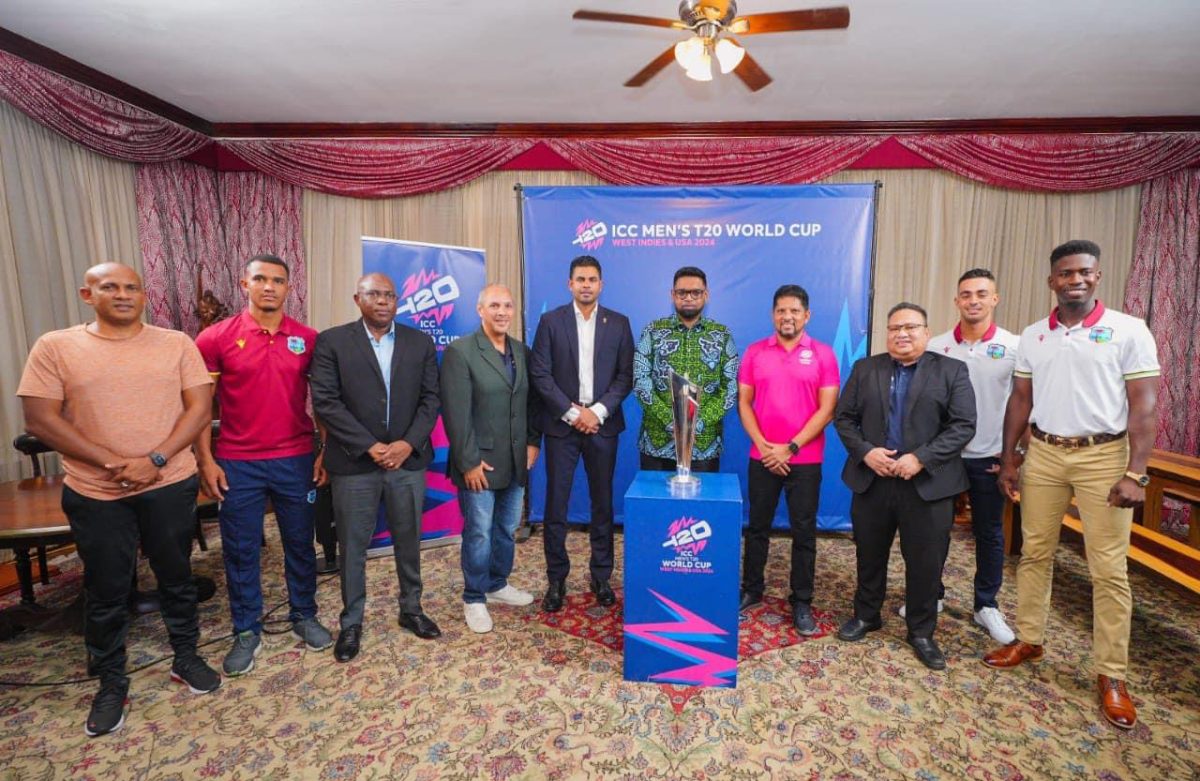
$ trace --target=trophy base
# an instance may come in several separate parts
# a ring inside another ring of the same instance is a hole
[[[691,498],[698,494],[700,487],[700,479],[692,475],[675,475],[668,478],[667,482],[670,495],[674,498]]]

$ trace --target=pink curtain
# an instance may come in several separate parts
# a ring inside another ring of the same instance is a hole
[[[220,144],[259,169],[294,185],[340,195],[368,198],[407,196],[459,186],[501,166],[537,143],[533,139],[489,138],[456,139],[290,139],[222,140]]]
[[[961,134],[897,136],[899,143],[944,168],[965,177],[1000,187],[1014,189],[1065,192],[1113,189],[1140,183],[1200,162],[1200,133],[1130,133],[1126,134],[1035,134],[1023,135]]]
[[[77,143],[105,155],[130,162],[159,162],[179,159],[193,153],[210,142],[206,136],[117,99],[77,83],[6,52],[0,51],[0,97],[35,120]]]
[[[1200,456],[1200,338],[1200,222],[1200,169],[1173,172],[1143,185],[1140,221],[1132,266],[1125,293],[1125,306],[1128,311],[1146,320],[1157,341],[1162,369],[1158,400],[1159,424],[1156,447],[1174,452]]]
[[[820,136],[708,139],[548,139],[543,142],[568,161],[606,181],[618,184],[770,184],[810,182],[840,171],[886,140],[883,136]]]
[[[177,162],[139,166],[136,187],[140,240],[151,323],[196,335],[199,329],[198,292],[209,290],[234,313],[245,307],[245,300],[239,284],[243,264],[252,256],[262,253],[276,254],[289,263],[292,286],[284,308],[288,315],[302,321],[306,319],[306,271],[302,239],[301,190],[262,173],[222,173],[187,163]]]

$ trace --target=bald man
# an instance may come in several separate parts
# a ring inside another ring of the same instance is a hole
[[[311,371],[311,391],[315,413],[328,430],[324,465],[330,477],[341,559],[340,571],[343,606],[334,657],[340,662],[349,662],[359,652],[366,594],[365,571],[366,552],[374,532],[381,498],[385,502],[400,590],[399,625],[424,640],[441,636],[439,628],[421,609],[420,537],[426,470],[433,457],[430,436],[436,422],[439,404],[438,369],[434,344],[429,335],[396,322],[397,298],[393,282],[384,274],[369,274],[359,279],[353,299],[363,315],[359,320],[321,332],[317,339]]]
[[[488,604],[524,606],[533,602],[533,595],[508,583],[514,560],[514,534],[521,517],[528,472],[538,457],[541,437],[537,419],[540,412],[540,396],[532,390],[528,374],[529,351],[525,344],[509,335],[515,309],[511,292],[504,285],[492,284],[482,289],[476,306],[481,322],[480,329],[451,343],[444,352],[441,377],[444,425],[449,443],[448,475],[456,487],[464,521],[461,560],[464,582],[464,618],[469,628],[475,633],[491,632],[493,624]]]
[[[125,721],[129,680],[125,672],[125,638],[129,623],[127,604],[140,545],[157,578],[163,616],[174,654],[170,677],[199,695],[219,688],[222,679],[198,654],[197,598],[189,561],[198,483],[196,462],[189,446],[209,420],[212,384],[198,350],[186,334],[142,323],[145,295],[139,275],[129,266],[110,262],[88,269],[79,294],[95,313],[95,321],[42,335],[32,348],[18,389],[28,431],[62,455],[65,472],[62,501],[84,569],[85,609],[85,642],[91,668],[100,680],[84,729],[92,737],[119,730]]]

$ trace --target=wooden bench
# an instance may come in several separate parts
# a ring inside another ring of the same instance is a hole
[[[1146,499],[1131,528],[1129,559],[1190,592],[1200,595],[1200,458],[1154,450],[1147,466],[1151,481],[1146,490]],[[1191,503],[1192,509],[1186,542],[1161,532],[1162,507],[1164,495]],[[1019,506],[1006,501],[1004,519],[1005,553],[1019,554],[1021,541]],[[1063,521],[1064,531],[1074,537],[1082,538],[1082,523],[1073,503]]]

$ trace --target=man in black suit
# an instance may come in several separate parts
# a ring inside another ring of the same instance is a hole
[[[621,404],[632,388],[634,343],[628,317],[597,304],[602,287],[602,269],[597,259],[587,255],[575,258],[570,264],[568,286],[574,302],[545,313],[539,320],[530,361],[531,381],[542,398],[547,480],[543,526],[548,585],[541,607],[549,613],[562,609],[570,563],[565,544],[567,508],[577,463],[582,455],[590,492],[590,586],[600,606],[612,606],[616,599],[609,582],[613,566],[613,523],[612,484],[617,452],[617,437],[626,428]]]
[[[430,439],[439,408],[438,369],[434,344],[427,334],[395,322],[397,298],[392,280],[378,272],[360,278],[354,298],[363,318],[322,332],[316,342],[311,373],[313,409],[327,428],[326,468],[331,478],[341,564],[340,572],[343,607],[334,657],[343,663],[358,655],[366,592],[365,563],[367,549],[374,532],[380,499],[385,501],[400,587],[400,626],[427,640],[441,635],[437,625],[423,613],[421,605],[420,536],[427,467],[434,457]]]
[[[907,638],[922,663],[934,670],[945,669],[945,658],[933,639],[942,557],[952,524],[954,497],[969,486],[960,452],[974,435],[976,415],[974,395],[965,363],[926,350],[929,334],[925,309],[904,301],[888,311],[887,352],[856,361],[835,411],[834,424],[848,453],[842,479],[853,492],[851,516],[857,555],[857,587],[854,599],[854,616],[839,629],[838,639],[855,642],[882,627],[881,610],[885,595],[889,553],[898,528],[906,573],[906,606]]]

